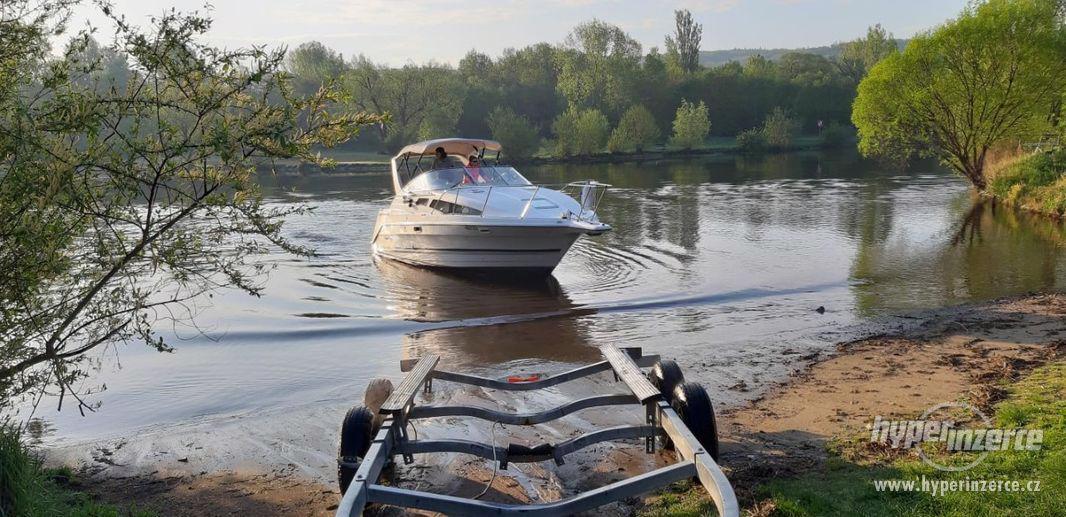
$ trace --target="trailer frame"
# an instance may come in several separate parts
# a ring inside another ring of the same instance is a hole
[[[359,517],[370,502],[432,511],[455,516],[512,515],[550,516],[573,514],[661,488],[680,480],[696,478],[710,495],[720,516],[739,517],[739,507],[732,487],[719,466],[687,427],[679,415],[640,369],[654,365],[660,358],[656,355],[643,355],[640,347],[619,348],[612,345],[600,346],[602,361],[527,382],[511,382],[437,369],[440,358],[437,354],[401,361],[401,371],[408,373],[382,405],[378,413],[385,418],[363,458],[343,457],[338,460],[340,466],[357,469],[336,511],[336,517]],[[644,438],[646,452],[655,453],[657,437],[668,437],[679,459],[676,463],[555,502],[522,505],[491,502],[382,485],[377,482],[388,461],[395,456],[401,456],[406,464],[413,463],[415,455],[431,453],[463,453],[498,461],[500,469],[506,470],[508,463],[525,463],[552,460],[562,466],[566,455],[594,444],[614,440]],[[467,416],[511,425],[534,425],[554,420],[583,409],[613,405],[642,405],[646,408],[644,424],[617,426],[590,432],[562,442],[531,447],[513,444],[503,446],[467,440],[411,440],[406,431],[409,420],[447,416]],[[616,381],[621,381],[630,392],[586,397],[541,412],[518,414],[465,405],[445,406],[416,405],[418,391],[431,392],[435,380],[509,391],[531,391],[545,388],[606,371],[613,371]]]

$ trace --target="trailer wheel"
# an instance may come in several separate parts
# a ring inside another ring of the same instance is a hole
[[[662,394],[667,402],[672,402],[674,390],[676,386],[684,381],[684,376],[682,371],[675,361],[671,360],[661,360],[656,362],[648,374],[648,377],[651,382]]]
[[[719,460],[719,445],[715,417],[712,403],[706,391],[700,384],[692,382],[683,382],[675,388],[672,406],[688,428],[716,462]]]
[[[360,405],[352,408],[348,411],[342,424],[339,450],[338,477],[340,488],[342,494],[346,491],[353,478],[357,468],[351,464],[361,462],[368,450],[372,441],[374,416],[369,409]],[[345,465],[341,462],[349,464]]]

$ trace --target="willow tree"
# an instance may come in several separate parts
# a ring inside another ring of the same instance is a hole
[[[913,155],[934,156],[970,180],[979,191],[986,188],[985,168],[988,151],[995,143],[1011,138],[1022,138],[1043,129],[1066,80],[1066,40],[1060,0],[992,0],[967,7],[955,20],[911,40],[903,52],[891,55],[875,66],[859,86],[851,117],[859,132],[859,148],[864,154],[905,160]]]
[[[102,2],[100,6],[118,28],[109,53],[93,50],[88,32],[77,34],[58,57],[48,51],[47,39],[59,31],[67,2],[12,0],[0,4],[0,311],[0,406],[20,395],[45,390],[76,397],[83,410],[78,381],[92,372],[94,349],[125,343],[142,343],[161,351],[170,350],[168,338],[156,331],[157,325],[193,318],[195,309],[186,302],[226,286],[259,295],[264,264],[253,256],[275,246],[300,254],[307,251],[286,241],[280,232],[282,219],[294,210],[264,205],[254,178],[256,166],[282,157],[322,162],[314,150],[350,139],[363,124],[380,122],[380,116],[335,112],[336,92],[322,89],[307,97],[293,95],[289,76],[281,71],[285,52],[260,49],[222,50],[198,43],[211,21],[199,15],[172,12],[153,19],[146,29],[132,27]],[[102,55],[122,55],[129,68],[118,82]]]

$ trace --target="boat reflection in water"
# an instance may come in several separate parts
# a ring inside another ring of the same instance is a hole
[[[403,358],[416,358],[426,354],[438,354],[449,369],[475,369],[505,362],[544,359],[560,362],[585,362],[599,357],[598,350],[589,344],[588,333],[580,316],[594,312],[574,304],[554,277],[443,272],[415,267],[394,261],[378,259],[375,263],[381,274],[390,307],[399,318],[441,324],[439,329],[410,333],[403,337]]]

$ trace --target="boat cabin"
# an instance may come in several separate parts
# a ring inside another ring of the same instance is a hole
[[[446,138],[420,142],[406,146],[391,160],[394,190],[397,194],[413,190],[436,190],[450,188],[461,184],[478,185],[530,185],[514,168],[498,166],[502,147],[497,141],[467,138]],[[438,160],[435,155],[438,148],[443,149],[447,156],[445,161]],[[493,164],[485,164],[486,152],[494,152]],[[471,167],[471,156],[477,158],[478,164]]]

